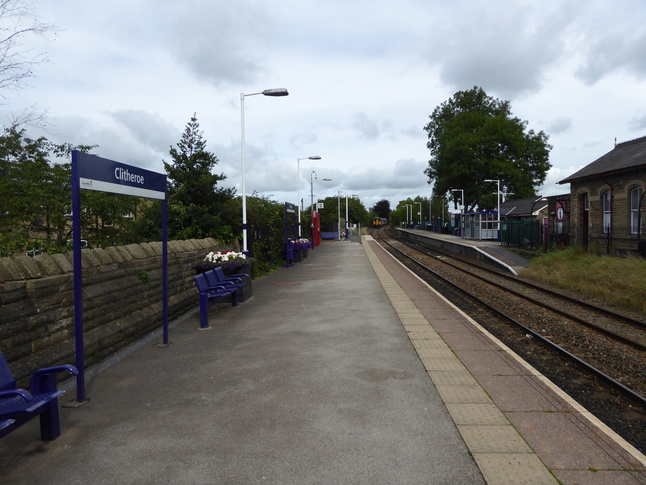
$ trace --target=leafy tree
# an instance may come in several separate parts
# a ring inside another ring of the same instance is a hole
[[[431,156],[428,167],[425,171],[429,184],[434,184],[434,195],[442,195],[454,188],[464,189],[466,211],[496,208],[496,197],[492,192],[492,184],[483,180],[488,179],[500,180],[500,191],[514,194],[516,198],[524,198],[536,195],[535,187],[544,183],[547,172],[551,166],[548,159],[551,146],[547,144],[548,136],[541,131],[526,130],[527,122],[512,116],[509,102],[496,99],[487,95],[482,88],[475,87],[471,90],[456,92],[453,97],[436,108],[430,117],[430,121],[424,128],[428,133],[428,146]],[[450,197],[454,198],[460,192],[453,192]]]
[[[33,67],[47,60],[45,54],[34,55],[24,48],[24,40],[31,36],[43,36],[54,31],[54,27],[39,21],[31,0],[0,0],[0,98],[6,99],[10,90],[16,91],[24,87],[27,83],[27,79],[33,76]],[[13,114],[10,124],[4,131],[6,133],[22,125],[39,125],[45,115],[34,110],[28,110],[18,115]]]
[[[206,144],[194,113],[187,125],[180,141],[176,147],[171,147],[169,152],[172,158],[172,163],[163,162],[168,176],[169,185],[168,196],[168,229],[170,239],[183,239],[213,237],[230,241],[233,231],[227,220],[222,217],[222,210],[231,203],[233,189],[218,188],[217,184],[227,178],[224,174],[211,173],[218,162],[217,156],[205,150]]]
[[[284,264],[285,246],[285,211],[284,204],[271,200],[254,192],[246,201],[247,205],[248,242],[254,262],[252,268],[254,275],[263,274]],[[236,198],[236,207],[235,218],[240,221],[242,198]]]
[[[324,208],[319,213],[321,227],[330,228],[325,230],[336,230],[339,220],[339,208],[341,220],[344,221],[346,212],[345,207],[345,195],[340,198],[336,197],[328,197],[323,200]],[[371,216],[359,198],[355,197],[348,197],[348,219],[351,224],[361,224],[362,227],[367,227],[371,225]],[[303,227],[309,227],[311,221],[311,217],[308,210],[306,215],[302,218],[304,222]],[[343,223],[341,230],[344,230],[345,225]]]
[[[55,145],[43,137],[34,140],[26,137],[24,130],[9,130],[0,136],[0,192],[5,196],[0,199],[0,251],[3,255],[35,249],[51,252],[61,251],[67,248],[67,241],[70,235],[71,192],[70,188],[71,178],[70,163],[57,163],[53,161],[60,157],[69,157],[72,149],[87,151],[94,147],[89,146]]]
[[[390,207],[390,203],[387,199],[383,199],[374,204],[372,211],[377,217],[385,218],[388,219],[391,211]]]

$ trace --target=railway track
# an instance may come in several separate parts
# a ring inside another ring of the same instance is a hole
[[[550,290],[460,259],[453,255],[436,251],[392,237],[382,229],[373,232],[373,237],[434,287],[453,300],[476,320],[583,404],[635,446],[644,451],[646,435],[646,363],[644,357],[646,341],[646,325],[643,321],[571,298]],[[537,350],[535,345],[528,345],[530,340],[545,350]],[[627,410],[634,414],[627,417]]]
[[[636,319],[609,309],[605,308],[570,297],[561,292],[552,290],[508,274],[495,271],[487,267],[435,248],[427,247],[407,241],[408,246],[426,254],[434,256],[442,264],[525,300],[529,303],[558,314],[566,318],[567,323],[574,322],[607,336],[612,339],[632,347],[640,351],[646,351],[646,321]]]

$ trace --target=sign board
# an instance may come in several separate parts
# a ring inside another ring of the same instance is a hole
[[[72,208],[74,287],[74,306],[76,366],[79,372],[77,376],[77,402],[82,403],[87,402],[85,398],[84,341],[82,296],[81,219],[81,208],[80,191],[84,189],[161,200],[162,204],[162,294],[163,344],[168,345],[168,287],[167,224],[166,175],[161,174],[74,150],[72,154],[71,170],[72,174]]]
[[[322,202],[318,202],[317,205],[317,209],[319,210],[324,209],[324,203]]]
[[[566,202],[564,201],[556,201],[556,221],[560,222],[564,222],[566,219]]]
[[[77,154],[79,183],[82,189],[113,193],[155,199],[164,200],[166,195],[166,175],[154,172],[85,153],[80,152]]]

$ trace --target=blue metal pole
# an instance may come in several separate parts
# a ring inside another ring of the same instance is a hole
[[[168,302],[168,256],[167,213],[167,193],[162,203],[162,281],[163,317],[163,344],[168,345],[169,338],[168,319],[169,315]]]
[[[84,343],[83,326],[82,277],[81,234],[81,228],[80,217],[81,213],[80,194],[80,182],[78,172],[78,151],[72,151],[72,193],[73,237],[74,297],[75,344],[76,369],[78,369],[77,382],[77,402],[85,402]]]

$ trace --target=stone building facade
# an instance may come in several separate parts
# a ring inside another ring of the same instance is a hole
[[[646,136],[638,139],[618,144],[614,149],[574,174],[559,182],[561,184],[570,183],[570,244],[597,254],[633,253],[638,251],[644,254],[646,246],[643,235],[643,221],[644,195],[646,191]]]

